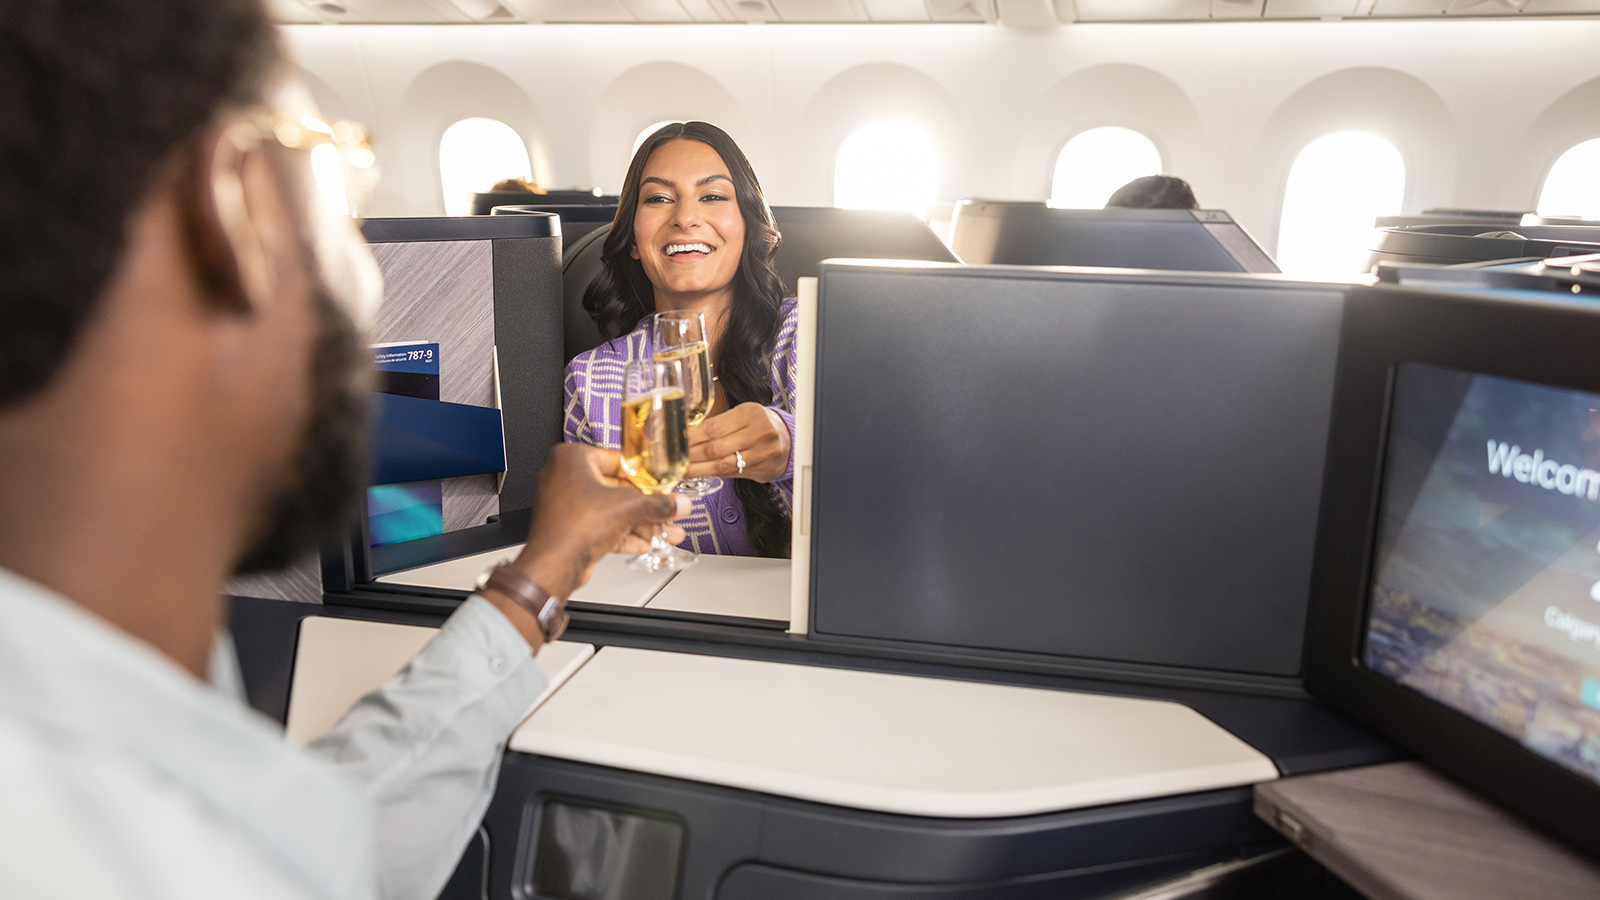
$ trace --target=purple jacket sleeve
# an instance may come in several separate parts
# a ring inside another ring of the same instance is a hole
[[[790,454],[784,474],[770,484],[779,491],[785,504],[792,504],[794,471],[795,414],[798,376],[797,371],[798,364],[796,340],[798,319],[797,300],[785,300],[781,310],[783,323],[775,345],[770,372],[774,401],[770,408],[783,420],[789,432]]]
[[[573,363],[567,367],[564,380],[564,412],[563,433],[565,442],[592,444],[591,432],[583,399],[584,374]]]

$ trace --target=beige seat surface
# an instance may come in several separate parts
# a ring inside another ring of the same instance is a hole
[[[295,657],[286,728],[290,741],[306,744],[328,732],[355,702],[396,675],[436,632],[436,628],[317,616],[302,619]],[[536,703],[544,700],[594,654],[593,644],[558,641],[543,648],[537,658],[551,685]]]
[[[590,581],[572,594],[570,600],[624,606],[642,607],[673,577],[674,573],[640,573],[626,568],[627,555],[609,554],[598,563]],[[474,589],[479,575],[498,561],[514,557],[522,550],[522,544],[385,575],[376,579],[379,583],[470,591]]]
[[[610,554],[598,564],[590,581],[571,596],[576,601],[662,610],[787,621],[790,615],[790,564],[788,560],[702,555],[693,566],[676,572],[640,573],[627,568],[627,555]],[[380,583],[472,591],[480,574],[497,561],[515,556],[522,549],[519,545],[389,574],[378,578]]]
[[[665,610],[787,621],[790,614],[790,560],[743,557],[702,555],[694,565],[680,572],[647,602],[646,609]]]
[[[516,730],[509,745],[516,750],[857,808],[930,816],[983,817],[1021,815],[1250,784],[1278,776],[1269,759],[1191,709],[1175,703],[613,647],[603,648]]]

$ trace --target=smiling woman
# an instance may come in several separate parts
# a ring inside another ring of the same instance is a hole
[[[701,554],[787,556],[793,475],[791,453],[796,372],[794,302],[785,302],[773,260],[780,238],[754,173],[743,153],[722,130],[703,122],[670,123],[651,134],[637,148],[619,198],[618,213],[602,251],[603,270],[588,289],[583,302],[608,342],[573,359],[566,373],[565,440],[613,448],[620,446],[622,375],[627,361],[651,353],[651,314],[678,310],[702,314],[716,378],[710,416],[690,429],[690,477],[722,476],[723,488],[696,501],[694,513],[680,521],[688,535],[683,545]]]

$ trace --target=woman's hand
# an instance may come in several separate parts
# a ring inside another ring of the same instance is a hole
[[[783,419],[769,408],[753,402],[746,402],[727,411],[707,418],[700,425],[689,428],[690,464],[686,477],[718,476],[746,478],[765,483],[780,479],[788,469],[790,453],[790,435]],[[738,464],[741,456],[745,464],[742,473]]]

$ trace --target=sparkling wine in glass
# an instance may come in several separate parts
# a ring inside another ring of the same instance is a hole
[[[660,311],[652,316],[652,342],[655,360],[659,362],[676,361],[682,365],[686,417],[689,426],[699,425],[709,414],[715,399],[710,357],[703,313],[688,311]],[[722,487],[722,479],[713,477],[700,477],[682,480],[678,486],[678,492],[693,498],[700,498],[716,492]]]
[[[634,359],[625,367],[621,438],[622,471],[637,488],[646,493],[667,493],[677,486],[687,469],[689,456],[683,370],[680,362]],[[665,540],[662,527],[657,527],[648,552],[629,560],[628,567],[641,571],[661,571],[685,568],[696,561],[695,555],[671,545]]]

